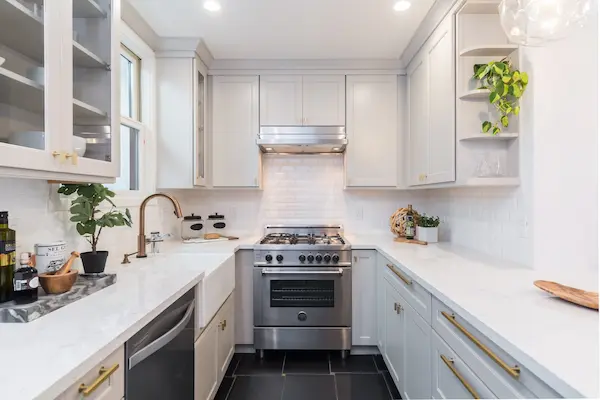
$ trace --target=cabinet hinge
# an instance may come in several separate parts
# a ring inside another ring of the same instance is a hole
[[[108,71],[112,71],[111,65],[110,64],[106,64],[105,69]]]

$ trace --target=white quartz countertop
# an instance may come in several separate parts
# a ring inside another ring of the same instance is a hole
[[[599,398],[599,312],[568,303],[552,296],[534,286],[533,280],[549,280],[591,291],[598,291],[598,271],[590,271],[589,275],[572,275],[566,265],[564,271],[547,272],[534,270],[506,262],[495,261],[480,254],[446,244],[432,244],[424,246],[394,242],[391,234],[373,235],[345,235],[354,249],[376,249],[393,261],[404,266],[408,275],[488,337],[500,346],[526,368],[531,371],[565,397]]]
[[[404,267],[406,273],[484,334],[503,348],[514,358],[565,397],[600,397],[598,382],[599,321],[597,312],[563,302],[534,287],[532,282],[538,279],[553,280],[587,290],[598,291],[597,271],[590,272],[589,276],[569,276],[567,267],[564,272],[543,273],[505,262],[499,262],[479,254],[445,244],[423,246],[395,243],[391,234],[359,235],[345,234],[354,249],[375,249]],[[0,356],[11,363],[0,363],[0,387],[2,398],[14,400],[53,399],[86,372],[115,350],[174,301],[240,249],[251,249],[261,236],[248,236],[239,240],[197,244],[163,243],[162,254],[145,260],[136,260],[128,266],[115,265],[108,269],[119,272],[116,284],[29,324],[0,324]],[[41,371],[32,376],[21,371]]]

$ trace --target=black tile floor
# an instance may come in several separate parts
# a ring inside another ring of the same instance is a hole
[[[254,354],[235,354],[229,366],[224,379],[214,400],[392,400],[401,399],[381,355],[352,355],[343,360],[338,352],[308,351],[291,351],[285,352],[267,351],[263,360]]]

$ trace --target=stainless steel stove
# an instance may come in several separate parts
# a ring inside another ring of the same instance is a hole
[[[351,245],[344,239],[342,227],[334,225],[288,226],[279,225],[265,227],[265,236],[254,246],[254,345],[257,350],[272,349],[304,349],[349,350],[351,346],[351,310],[352,268]]]

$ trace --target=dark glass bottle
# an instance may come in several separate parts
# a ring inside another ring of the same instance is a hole
[[[13,296],[13,281],[16,258],[16,232],[8,227],[8,212],[2,211],[0,214],[0,303],[12,300]]]
[[[14,272],[14,290],[13,295],[14,301],[18,304],[25,304],[37,301],[38,297],[38,291],[39,283],[38,272],[36,268],[30,265],[30,253],[21,253],[20,260],[20,267]]]

